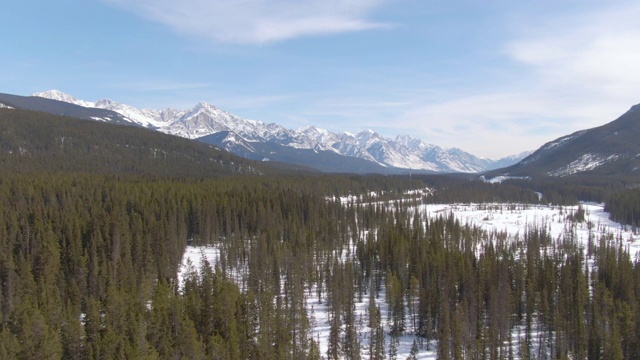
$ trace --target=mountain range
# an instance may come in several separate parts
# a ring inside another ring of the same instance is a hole
[[[58,103],[72,104],[84,109],[92,109],[112,112],[88,117],[94,120],[122,123],[143,127],[169,134],[200,141],[217,146],[240,156],[254,160],[283,162],[301,165],[327,172],[385,173],[389,174],[413,172],[420,173],[451,172],[474,173],[513,165],[530,153],[524,153],[497,160],[481,158],[456,148],[444,149],[408,135],[401,135],[394,138],[387,138],[372,130],[366,130],[356,134],[346,133],[336,133],[313,126],[292,130],[277,124],[244,119],[202,101],[189,110],[163,109],[139,109],[132,106],[106,99],[93,102],[78,99],[71,95],[56,90],[34,93],[31,97],[8,98],[8,103],[23,108],[29,108],[18,103],[46,99],[56,101],[48,107],[62,106]]]
[[[202,102],[189,110],[142,110],[109,100],[94,102],[83,101],[58,91],[49,91],[28,97],[0,93],[0,108],[14,108],[37,111],[62,116],[150,129],[222,148],[235,155],[253,160],[268,161],[279,167],[285,166],[303,171],[316,170],[326,172],[394,174],[411,172],[437,172],[480,173],[486,179],[498,181],[508,178],[572,178],[585,175],[638,177],[640,171],[640,104],[633,106],[617,119],[599,127],[578,131],[546,143],[533,153],[520,155],[496,161],[479,158],[458,149],[443,149],[409,136],[398,136],[394,139],[385,138],[371,129],[354,135],[347,133],[338,134],[312,126],[291,131],[279,125],[244,119]]]

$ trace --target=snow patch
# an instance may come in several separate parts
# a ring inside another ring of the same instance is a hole
[[[587,153],[582,156],[568,165],[554,171],[549,172],[548,175],[553,176],[557,176],[561,177],[581,172],[592,170],[600,166],[618,159],[619,155],[613,155],[606,157],[596,154],[591,154]]]
[[[517,177],[505,175],[501,175],[495,177],[488,180],[483,176],[480,177],[480,180],[486,183],[493,183],[491,184],[501,183],[504,181],[511,179],[518,180],[527,180],[530,178],[528,177]]]
[[[103,122],[109,122],[111,119],[107,117],[89,117],[93,120]]]
[[[562,146],[569,141],[576,138],[581,135],[584,131],[581,131],[574,134],[567,136],[561,138],[554,142],[552,142],[544,146],[541,150],[551,150]]]

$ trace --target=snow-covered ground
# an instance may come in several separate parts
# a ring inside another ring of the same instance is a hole
[[[490,232],[493,231],[506,232],[510,237],[523,236],[528,226],[544,226],[556,240],[571,231],[575,239],[586,244],[590,234],[597,240],[604,234],[613,238],[623,240],[633,259],[640,250],[640,235],[634,233],[631,228],[609,220],[609,214],[605,212],[603,204],[586,203],[580,204],[585,213],[585,222],[571,222],[567,219],[578,210],[578,206],[555,206],[512,204],[432,204],[419,206],[419,211],[431,218],[452,215],[463,224],[472,224]],[[330,324],[326,295],[319,299],[314,288],[306,298],[308,315],[311,320],[313,338],[319,342],[322,355],[327,353]],[[197,270],[205,257],[214,267],[220,255],[219,247],[198,247],[188,246],[184,255],[178,278],[181,282],[190,264]],[[356,317],[363,357],[367,357],[370,330],[367,326],[367,310],[369,306],[369,296],[365,295],[361,301],[356,300]],[[405,359],[410,353],[415,336],[411,334],[400,337],[397,347],[397,359]],[[387,319],[388,310],[383,286],[375,301],[381,312],[381,318],[386,330],[391,329]],[[435,344],[431,344],[430,351],[423,347],[418,355],[418,359],[435,359],[437,356]],[[385,348],[388,352],[391,337],[387,333]],[[342,199],[345,202],[359,199]],[[237,281],[240,276],[235,276]]]
[[[220,250],[218,246],[187,246],[181,262],[181,265],[178,271],[177,278],[179,286],[182,287],[185,278],[190,271],[198,271],[200,270],[204,261],[209,261],[212,267],[219,261]]]
[[[486,182],[494,184],[501,183],[504,181],[512,179],[517,180],[527,179],[527,177],[516,177],[505,175],[500,175],[487,180],[484,176],[480,176],[480,180],[484,182]]]
[[[572,228],[576,240],[586,244],[590,233],[597,239],[603,234],[612,234],[616,239],[621,238],[626,241],[626,245],[633,260],[640,249],[640,234],[634,234],[631,227],[619,224],[609,219],[609,214],[604,211],[604,204],[584,203],[580,205],[585,212],[585,222],[570,223],[566,218],[578,211],[578,206],[557,206],[510,204],[485,204],[432,204],[420,206],[420,211],[428,214],[430,218],[440,215],[448,215],[452,213],[462,224],[468,223],[478,226],[487,231],[503,231],[512,236],[522,236],[527,226],[546,226],[553,239],[564,235],[568,229]]]
[[[329,341],[330,327],[331,327],[328,306],[325,295],[322,299],[318,298],[314,288],[307,300],[307,311],[312,327],[312,333],[313,339],[319,342],[320,352],[323,356],[327,353]],[[368,320],[369,296],[365,295],[359,302],[356,295],[355,302],[355,311],[356,325],[363,359],[369,358],[369,341],[371,333],[371,328],[367,326]],[[392,339],[389,333],[390,323],[387,319],[389,313],[385,295],[386,291],[384,284],[375,299],[376,306],[380,309],[381,316],[380,317],[384,325],[385,333],[385,352],[388,353]],[[398,337],[397,350],[397,359],[405,359],[409,356],[416,335],[409,334]],[[436,359],[437,357],[435,342],[431,342],[430,350],[422,349],[417,356],[418,359]]]

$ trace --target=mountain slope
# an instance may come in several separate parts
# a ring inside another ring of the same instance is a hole
[[[246,141],[236,134],[229,131],[224,131],[197,139],[205,143],[214,145],[249,159],[266,162],[274,161],[302,166],[309,166],[320,171],[330,173],[345,173],[368,174],[374,173],[397,174],[404,172],[400,169],[390,169],[376,163],[361,158],[345,156],[329,150],[297,148],[283,145],[273,142],[250,142]]]
[[[107,122],[122,125],[132,125],[131,121],[122,115],[111,110],[88,107],[68,102],[54,100],[37,96],[26,97],[8,94],[0,93],[0,104],[4,104],[7,107],[44,112],[51,114],[71,117],[81,119]]]
[[[56,90],[33,94],[50,99],[115,111],[122,115],[127,121],[165,133],[193,139],[199,138],[218,133],[232,132],[239,142],[250,142],[253,149],[269,147],[274,144],[289,148],[288,154],[295,149],[312,151],[297,151],[294,157],[281,156],[280,160],[287,158],[317,169],[326,169],[326,155],[322,152],[332,152],[340,156],[333,156],[333,160],[344,162],[332,167],[332,171],[339,168],[349,171],[352,160],[346,161],[347,157],[360,159],[358,169],[373,169],[385,173],[395,173],[411,171],[424,172],[463,172],[470,173],[488,170],[515,163],[521,158],[507,158],[498,160],[482,159],[458,149],[443,149],[407,135],[399,136],[394,139],[386,138],[372,130],[366,130],[355,135],[347,133],[338,134],[311,126],[295,130],[289,130],[275,123],[269,124],[254,120],[243,119],[204,102],[200,102],[192,109],[184,111],[172,109],[160,111],[149,109],[141,110],[109,100],[101,100],[94,103],[81,100]],[[265,154],[254,153],[245,146],[230,146],[227,138],[225,148],[241,156],[257,158]]]
[[[124,126],[59,116],[33,111],[17,109],[0,109],[0,165],[3,171],[34,172],[51,171],[120,174],[140,174],[172,178],[221,176],[236,174],[259,174],[273,172],[266,164],[258,163],[240,158],[212,146],[132,126]]]
[[[600,127],[580,131],[559,138],[546,144],[519,163],[501,170],[502,173],[507,173],[512,176],[549,176],[562,177],[577,174],[608,175],[640,175],[640,113],[640,104],[634,106],[628,111],[617,119]]]
[[[156,128],[172,122],[184,115],[183,111],[168,109],[161,111],[153,109],[138,109],[128,105],[115,102],[107,99],[103,99],[96,102],[91,102],[78,99],[71,95],[62,92],[58,90],[52,90],[45,92],[34,93],[32,97],[44,98],[72,104],[88,108],[94,108],[107,110],[115,112],[124,117],[127,121],[143,127]]]

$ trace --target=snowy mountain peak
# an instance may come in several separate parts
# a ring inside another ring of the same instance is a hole
[[[77,99],[71,95],[65,93],[59,90],[54,89],[52,90],[41,92],[37,92],[31,95],[34,96],[41,97],[50,99],[55,100],[69,102],[73,102],[77,101]]]
[[[115,104],[117,104],[113,101],[108,99],[100,99],[102,100],[98,100],[95,104],[95,107],[106,108]]]
[[[380,136],[377,132],[371,129],[368,129],[364,130],[359,133],[358,132],[358,136]]]
[[[319,128],[315,126],[308,126],[300,128],[295,132],[302,134],[320,141],[320,139],[331,140],[326,138],[334,139],[337,135],[325,129]]]
[[[52,100],[60,101],[77,105],[85,107],[94,107],[94,103],[88,102],[83,100],[79,100],[73,96],[69,94],[63,92],[59,90],[50,90],[43,92],[36,92],[31,96],[46,98]]]
[[[197,103],[197,104],[194,108],[194,110],[215,111],[220,111],[219,109],[212,105],[204,101],[201,101]]]
[[[379,141],[377,140],[382,140],[382,136],[373,130],[371,129],[367,129],[357,134],[356,137],[359,141],[360,145],[364,147],[369,146],[374,142]]]
[[[423,143],[423,141],[412,136],[408,135],[398,135],[395,140],[398,143],[408,148],[408,149],[422,151],[426,148],[426,144]]]
[[[203,116],[223,116],[227,118],[235,116],[222,110],[217,108],[214,106],[204,101],[200,101],[191,109],[186,112],[188,113],[183,116],[187,117],[191,117],[198,116],[202,114],[207,114]]]
[[[316,126],[310,125],[311,126],[306,126],[298,128],[296,131],[300,133],[311,134],[316,134],[320,132],[320,128],[319,130]]]

